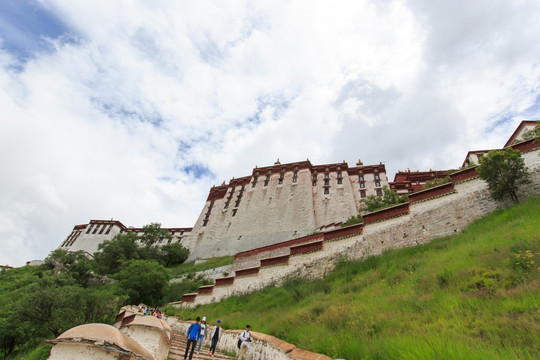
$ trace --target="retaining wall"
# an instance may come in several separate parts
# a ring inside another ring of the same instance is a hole
[[[413,194],[409,202],[368,214],[364,216],[364,223],[333,230],[238,254],[232,267],[237,270],[234,277],[220,278],[216,279],[216,286],[210,291],[203,290],[204,296],[197,296],[197,293],[184,295],[183,302],[170,303],[174,306],[190,306],[219,301],[227,297],[256,291],[268,286],[280,285],[289,276],[301,276],[311,278],[321,278],[334,268],[336,260],[343,256],[353,259],[362,259],[367,256],[378,255],[387,249],[414,246],[428,242],[435,238],[455,234],[476,220],[499,208],[511,205],[511,201],[494,201],[490,196],[487,183],[479,179],[475,168],[469,168],[451,175],[451,183]],[[521,200],[540,193],[540,142],[536,142],[534,148],[529,141],[524,148],[523,157],[531,175],[532,184],[520,189],[518,195]]]

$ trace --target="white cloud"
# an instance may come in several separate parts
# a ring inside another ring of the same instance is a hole
[[[254,166],[270,166],[278,157],[282,163],[309,159],[315,163],[348,161],[351,166],[360,158],[365,164],[385,161],[390,179],[396,170],[458,167],[469,149],[500,147],[524,115],[539,118],[540,6],[534,1],[427,2],[423,1],[356,1],[332,3],[320,1],[233,1],[222,4],[208,1],[186,2],[139,1],[133,2],[42,0],[42,4],[70,30],[62,37],[48,41],[53,46],[37,53],[25,64],[0,46],[0,146],[3,175],[0,179],[0,237],[4,251],[0,254],[0,263],[19,265],[32,258],[42,258],[62,242],[73,225],[97,218],[114,218],[137,227],[156,220],[167,226],[192,226],[201,210],[210,185],[249,174]]]

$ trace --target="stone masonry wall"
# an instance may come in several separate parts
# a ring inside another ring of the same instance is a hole
[[[332,270],[337,259],[344,256],[354,259],[362,259],[368,256],[381,254],[385,249],[414,246],[428,242],[435,238],[449,235],[459,232],[475,220],[490,213],[498,208],[510,205],[510,201],[500,202],[491,199],[487,184],[477,177],[471,178],[455,176],[463,180],[453,184],[455,192],[446,193],[432,198],[408,204],[409,212],[403,215],[364,225],[363,232],[360,226],[355,233],[348,234],[346,228],[325,233],[322,250],[289,256],[286,263],[275,266],[260,266],[261,255],[277,256],[278,253],[258,253],[240,258],[241,264],[258,270],[252,275],[232,278],[228,285],[215,287],[212,292],[203,296],[192,296],[189,303],[177,303],[172,306],[190,306],[218,301],[230,296],[256,291],[268,286],[280,285],[288,276],[301,276],[311,278],[322,277]],[[521,200],[540,193],[540,147],[522,154],[530,173],[533,183],[520,189],[519,194]],[[285,251],[281,248],[278,255],[285,255]],[[233,265],[233,269],[242,269],[238,266]]]
[[[253,339],[252,343],[247,355],[251,360],[288,360],[292,359],[303,360],[332,360],[327,356],[300,349],[293,345],[266,334],[251,331]],[[218,350],[237,353],[237,341],[242,330],[223,330],[221,338],[217,345]],[[185,334],[191,323],[180,320],[174,317],[168,317],[167,320],[173,330]],[[210,334],[213,328],[210,324],[208,329]]]

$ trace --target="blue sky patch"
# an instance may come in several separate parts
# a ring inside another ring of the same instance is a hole
[[[49,38],[53,39],[63,35],[68,31],[67,27],[52,13],[43,7],[39,2],[31,0],[0,0],[0,46],[16,56],[19,61],[24,62],[33,56],[34,53],[49,49],[50,45],[44,38]]]
[[[206,167],[203,165],[197,164],[193,164],[183,168],[183,171],[189,175],[194,177],[195,179],[199,179],[203,177],[213,176],[212,172]]]

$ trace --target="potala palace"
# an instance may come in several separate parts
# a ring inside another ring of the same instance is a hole
[[[364,165],[360,160],[353,167],[345,162],[319,165],[312,164],[309,160],[283,164],[277,161],[271,166],[253,168],[251,175],[231,179],[228,183],[212,187],[196,222],[192,227],[168,228],[173,237],[170,242],[179,242],[190,250],[190,260],[235,254],[278,244],[313,234],[339,229],[342,223],[359,212],[360,200],[370,195],[381,196],[383,187],[387,186],[401,193],[414,194],[420,191],[426,181],[447,176],[448,171],[415,171],[397,172],[393,182],[389,182],[384,164]],[[76,225],[58,248],[70,251],[84,251],[90,254],[96,252],[100,243],[111,239],[118,234],[129,231],[140,232],[142,228],[127,227],[118,220],[91,220],[88,224]],[[535,121],[522,121],[503,147],[526,143],[538,150],[539,141],[523,141],[523,135],[532,130],[539,124]],[[463,163],[464,167],[479,163],[479,158],[490,150],[469,151]],[[534,171],[534,166],[527,164]]]

